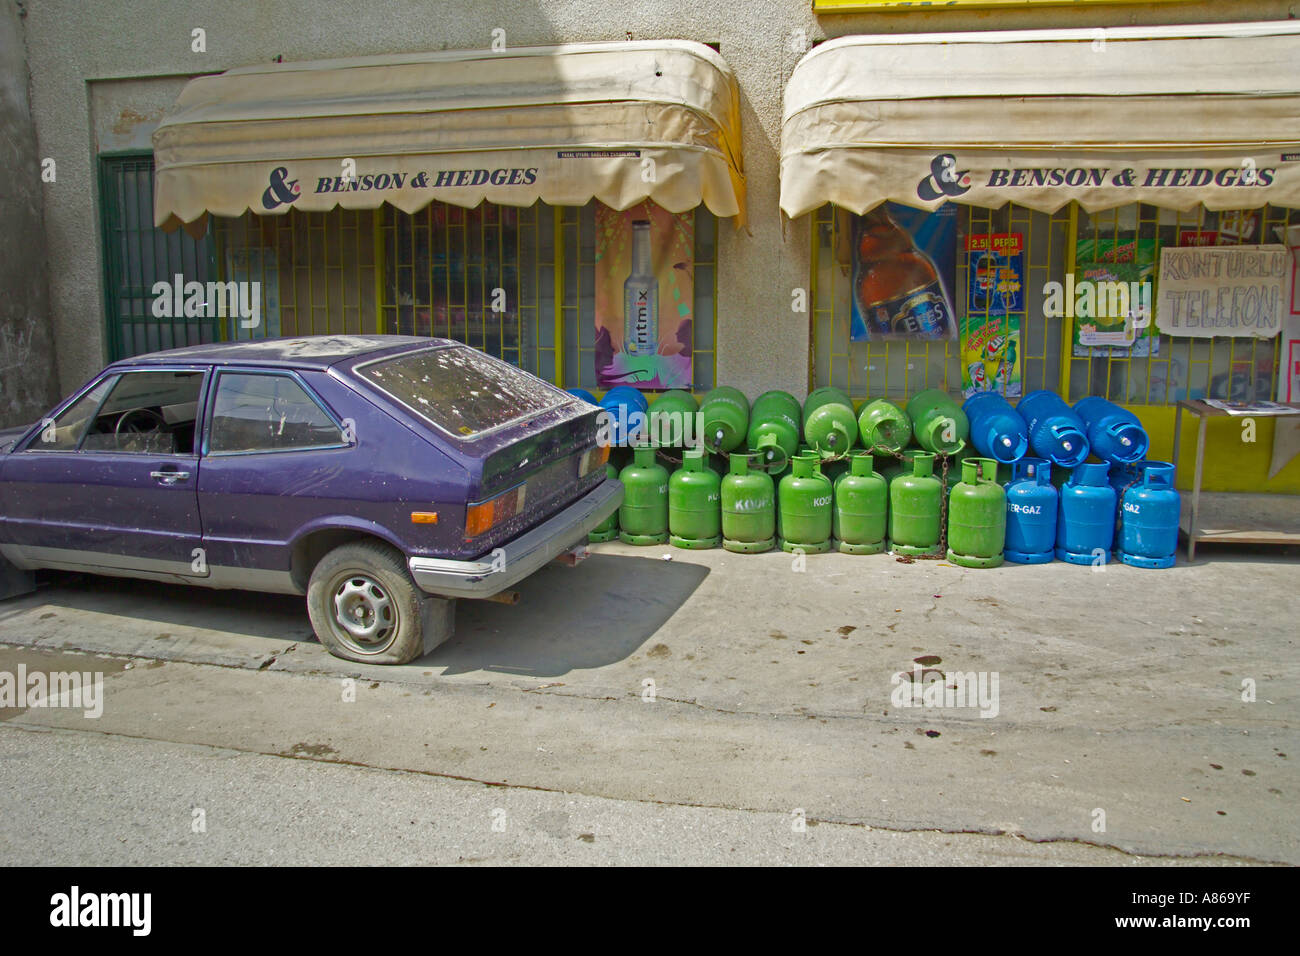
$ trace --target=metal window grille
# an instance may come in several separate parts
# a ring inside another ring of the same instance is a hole
[[[1227,337],[1174,337],[1160,335],[1157,355],[1143,356],[1093,354],[1070,358],[1061,391],[1073,400],[1088,394],[1104,395],[1112,400],[1132,404],[1173,405],[1180,399],[1205,397],[1244,400],[1271,399],[1275,395],[1280,368],[1281,337],[1266,339]],[[1270,207],[1256,210],[1208,211],[1203,206],[1187,211],[1166,210],[1146,204],[1132,204],[1094,214],[1078,211],[1078,237],[1116,241],[1157,240],[1160,246],[1177,246],[1184,237],[1193,242],[1215,232],[1218,245],[1282,243],[1278,230],[1300,222],[1299,211]]]
[[[171,284],[178,273],[187,281],[207,282],[215,273],[212,242],[208,236],[196,241],[182,231],[167,234],[154,227],[153,155],[149,154],[100,155],[99,176],[103,254],[106,350],[110,361],[163,349],[213,341],[218,337],[215,322],[205,316],[155,316],[155,284],[161,281]]]
[[[1045,285],[1076,271],[1076,240],[1157,239],[1160,245],[1177,245],[1182,234],[1216,232],[1218,244],[1279,243],[1278,230],[1300,222],[1300,212],[1270,207],[1254,211],[1210,212],[1201,207],[1182,213],[1139,203],[1090,215],[1072,204],[1050,215],[1009,204],[997,210],[961,206],[958,229],[958,261],[953,298],[959,321],[967,316],[968,261],[964,251],[966,235],[1013,232],[1025,236],[1025,296],[1021,314],[1022,392],[1051,387],[1072,400],[1094,393],[1128,404],[1171,405],[1185,397],[1268,398],[1274,394],[1280,369],[1280,340],[1223,337],[1173,338],[1161,334],[1156,355],[1136,357],[1128,353],[1073,355],[1073,320],[1044,316]],[[904,398],[931,386],[957,393],[961,388],[959,341],[850,341],[849,221],[847,212],[828,205],[812,214],[810,385],[836,385],[857,399],[881,397]]]

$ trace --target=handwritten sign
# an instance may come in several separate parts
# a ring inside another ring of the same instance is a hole
[[[1167,247],[1161,250],[1156,325],[1159,331],[1172,336],[1223,336],[1269,338],[1279,334],[1289,302],[1289,291],[1284,287],[1290,273],[1290,255],[1284,245],[1223,247]]]

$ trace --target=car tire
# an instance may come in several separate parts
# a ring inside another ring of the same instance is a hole
[[[312,571],[307,590],[308,614],[317,637],[331,654],[349,661],[379,664],[403,664],[423,654],[423,604],[425,597],[412,580],[399,551],[378,542],[357,542],[338,546],[323,557]]]

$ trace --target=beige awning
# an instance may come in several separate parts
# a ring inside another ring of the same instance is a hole
[[[709,47],[690,41],[635,42],[415,54],[243,67],[189,82],[152,137],[156,162],[155,218],[163,229],[205,221],[206,215],[281,214],[289,210],[372,209],[386,202],[409,213],[437,200],[471,208],[483,201],[523,207],[539,200],[556,205],[582,205],[594,198],[619,210],[648,198],[676,213],[704,204],[718,216],[744,218],[745,190],[740,150],[739,98],[734,76],[723,58]]]
[[[947,200],[995,209],[1009,201],[1050,213],[1074,199],[1090,211],[1141,201],[1179,210],[1203,203],[1211,209],[1252,208],[1268,203],[1300,207],[1300,23],[1273,22],[1169,27],[844,37],[817,46],[797,64],[786,88],[781,148],[781,209],[792,218],[830,202],[860,214],[886,200],[931,209]]]

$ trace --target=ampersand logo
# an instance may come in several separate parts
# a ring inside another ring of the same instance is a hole
[[[955,156],[951,154],[940,154],[933,158],[930,165],[931,173],[918,183],[917,194],[922,200],[933,201],[946,197],[951,198],[960,196],[969,191],[971,184],[969,170],[957,170]]]
[[[280,206],[294,202],[300,194],[301,190],[297,180],[285,181],[288,171],[286,167],[278,167],[270,173],[268,188],[263,193],[262,202],[265,209],[272,210]]]

